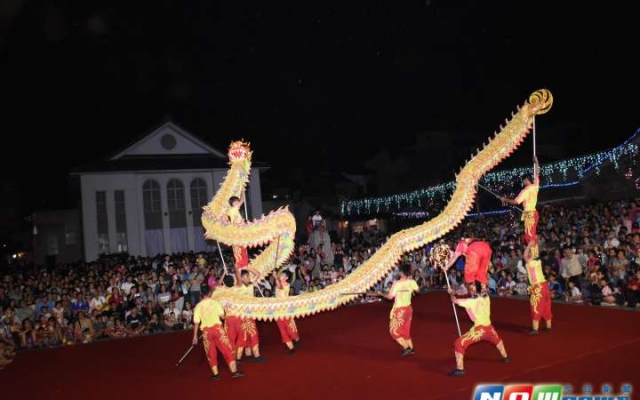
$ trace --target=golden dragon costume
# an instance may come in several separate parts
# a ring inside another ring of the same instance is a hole
[[[548,90],[543,89],[533,93],[525,104],[506,123],[460,171],[456,178],[456,189],[444,210],[437,216],[422,224],[396,233],[369,259],[341,281],[319,291],[286,298],[271,298],[249,297],[231,293],[222,293],[219,298],[226,310],[230,310],[235,315],[262,320],[297,318],[334,309],[355,299],[361,293],[371,288],[389,272],[401,259],[402,255],[436,241],[460,224],[471,209],[477,192],[476,185],[481,177],[514,152],[527,136],[535,116],[548,112],[554,99]],[[285,206],[256,220],[240,225],[230,225],[223,220],[229,208],[228,199],[232,196],[240,196],[249,180],[252,153],[247,143],[235,141],[231,144],[229,150],[230,168],[219,190],[210,203],[204,207],[202,221],[206,232],[205,237],[228,245],[255,247],[267,245],[266,249],[251,261],[249,267],[265,275],[286,262],[294,251],[295,219]]]

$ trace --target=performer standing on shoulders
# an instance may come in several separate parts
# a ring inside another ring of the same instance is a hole
[[[537,253],[533,251],[537,246],[537,242],[534,240],[529,242],[525,250],[524,257],[526,264],[526,269],[530,285],[530,304],[532,324],[532,328],[527,334],[534,335],[538,334],[540,320],[544,319],[546,323],[545,331],[551,331],[552,325],[551,298],[548,284],[545,279],[542,269],[542,265]]]
[[[419,288],[416,282],[411,276],[411,265],[407,264],[403,264],[399,266],[400,275],[400,279],[393,284],[388,294],[383,294],[377,291],[376,295],[390,300],[394,300],[394,304],[390,314],[390,322],[389,331],[393,339],[399,343],[402,348],[401,352],[401,356],[405,356],[414,353],[413,345],[411,335],[412,311],[411,300],[413,293],[419,293]]]
[[[281,320],[276,320],[276,323],[280,332],[282,342],[286,345],[289,350],[289,354],[295,353],[296,349],[299,345],[300,340],[295,321],[293,318],[288,318]],[[278,278],[274,270],[273,274],[276,279],[276,298],[284,298],[289,297],[290,291],[290,282],[292,278],[291,272],[285,269]]]
[[[242,331],[244,335],[245,347],[245,355],[247,359],[259,362],[265,362],[264,358],[260,356],[259,341],[259,334],[255,319],[247,318],[242,319]],[[256,282],[260,280],[260,275],[252,269],[247,268],[241,271],[241,276],[240,287],[244,294],[244,296],[250,297],[254,297],[254,284],[251,280],[250,273],[253,273],[256,277]]]
[[[481,293],[484,294],[488,293],[488,269],[491,261],[492,251],[490,245],[486,242],[475,238],[465,237],[460,240],[445,269],[445,274],[461,255],[465,255],[464,279],[467,286],[468,290],[472,295],[476,293],[476,281],[480,282],[481,286]]]
[[[539,215],[536,209],[538,193],[539,193],[539,177],[540,167],[536,156],[534,159],[534,174],[533,181],[529,175],[523,176],[522,181],[524,187],[514,200],[504,197],[499,197],[503,203],[515,205],[518,204],[523,204],[524,210],[522,216],[524,223],[524,239],[527,244],[537,240],[537,227]],[[535,257],[539,253],[536,245],[533,249]]]
[[[463,299],[457,299],[452,289],[448,289],[453,303],[465,308],[470,318],[474,323],[473,327],[466,333],[457,339],[454,343],[454,347],[456,362],[456,369],[452,371],[449,375],[454,376],[461,376],[465,374],[464,367],[464,355],[468,347],[481,341],[487,341],[496,346],[502,357],[502,361],[506,363],[511,362],[507,355],[503,341],[498,335],[491,323],[490,316],[490,299],[487,294],[480,296],[474,294],[471,298]]]
[[[235,262],[235,266],[236,278],[239,283],[240,280],[240,272],[248,266],[249,260],[247,248],[243,246],[232,246]],[[244,220],[240,212],[240,208],[244,202],[244,194],[242,199],[235,196],[232,196],[229,200],[230,209],[227,214],[230,223],[234,225],[243,225]]]
[[[216,381],[220,379],[217,364],[217,353],[216,348],[222,354],[232,373],[233,378],[241,377],[245,375],[237,370],[235,357],[233,353],[233,349],[226,331],[221,322],[225,315],[224,311],[220,303],[210,297],[210,291],[208,286],[204,285],[201,290],[203,298],[196,306],[193,315],[194,328],[193,329],[193,345],[197,345],[198,341],[198,329],[202,330],[203,334],[202,338],[207,358],[213,373],[212,379]]]

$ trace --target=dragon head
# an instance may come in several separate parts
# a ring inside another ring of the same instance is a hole
[[[540,89],[531,94],[528,101],[526,105],[527,109],[526,110],[527,115],[530,116],[545,114],[550,110],[553,103],[553,97],[550,91],[546,89]]]
[[[229,145],[228,156],[231,163],[240,162],[245,162],[251,160],[252,153],[250,149],[249,143],[242,141],[234,141]]]

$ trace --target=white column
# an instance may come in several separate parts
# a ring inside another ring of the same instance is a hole
[[[187,219],[186,220],[187,237],[188,247],[189,251],[195,251],[194,232],[193,217],[193,213],[191,199],[191,181],[197,177],[193,176],[192,177],[188,177],[183,180],[183,183],[185,187],[185,211]]]
[[[89,262],[98,259],[98,240],[97,225],[96,192],[94,185],[94,179],[91,177],[83,175],[81,179],[82,207],[82,216],[84,255],[85,261]]]
[[[115,211],[115,194],[114,190],[105,190],[106,201],[108,230],[109,248],[109,254],[117,253],[117,239]]]
[[[140,225],[140,215],[143,215],[142,210],[139,206],[139,198],[141,198],[141,190],[137,181],[137,179],[133,179],[132,183],[130,183],[125,191],[125,206],[127,233],[127,242],[129,254],[135,256],[145,256],[144,249],[141,245],[141,240],[140,229],[145,225]]]
[[[211,197],[215,196],[220,188],[225,176],[226,176],[227,170],[223,170],[219,169],[220,170],[215,170],[213,173],[213,196]]]
[[[148,257],[146,246],[146,229],[144,217],[144,207],[143,186],[145,179],[143,176],[137,175],[136,178],[136,196],[137,212],[134,214],[136,218],[132,218],[132,223],[136,223],[138,226],[139,254],[144,257]]]
[[[263,213],[261,193],[260,173],[259,169],[252,169],[250,178],[249,191],[249,195],[251,199],[251,211],[252,219],[259,218]]]
[[[170,222],[168,212],[168,200],[167,185],[168,179],[164,176],[162,177],[158,177],[158,181],[161,186],[162,217],[163,221],[163,232],[164,242],[165,254],[171,254],[171,245],[170,226]]]

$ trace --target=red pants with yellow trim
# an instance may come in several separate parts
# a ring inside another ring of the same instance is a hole
[[[218,324],[211,327],[202,328],[203,334],[202,339],[207,359],[211,368],[217,367],[217,354],[216,349],[222,353],[224,359],[228,364],[236,360],[234,353],[233,348],[226,331],[222,325]]]
[[[524,231],[524,239],[527,244],[532,241],[537,239],[537,227],[539,219],[539,215],[537,210],[532,211],[526,211],[523,213]]]
[[[481,341],[487,341],[493,345],[497,345],[503,340],[498,335],[492,325],[473,326],[469,331],[457,339],[454,343],[454,349],[456,353],[459,353],[464,355],[468,347]]]
[[[237,269],[243,269],[247,267],[249,262],[247,247],[241,246],[234,246],[232,247],[235,260],[235,265]]]
[[[255,346],[259,345],[259,337],[257,328],[255,320],[251,319],[242,319],[241,329],[243,334],[244,341],[245,347],[249,348],[253,348]]]
[[[235,316],[228,316],[225,320],[225,327],[231,343],[234,349],[240,348],[245,346],[245,338],[244,333],[242,330],[242,318]]]
[[[492,252],[491,248],[488,243],[481,241],[470,243],[465,255],[464,279],[466,283],[472,283],[476,281],[486,285],[488,281],[488,269],[490,264]]]
[[[546,321],[552,321],[551,302],[551,297],[548,284],[545,280],[544,282],[537,283],[531,286],[530,291],[530,303],[531,317],[532,321],[540,321],[542,318]]]
[[[389,330],[390,334],[394,340],[403,339],[407,340],[411,340],[411,336],[412,312],[412,306],[402,307],[394,308],[391,314]]]
[[[282,320],[277,320],[276,323],[278,327],[281,337],[282,342],[285,343],[299,340],[299,335],[297,329],[294,318],[290,318]]]

